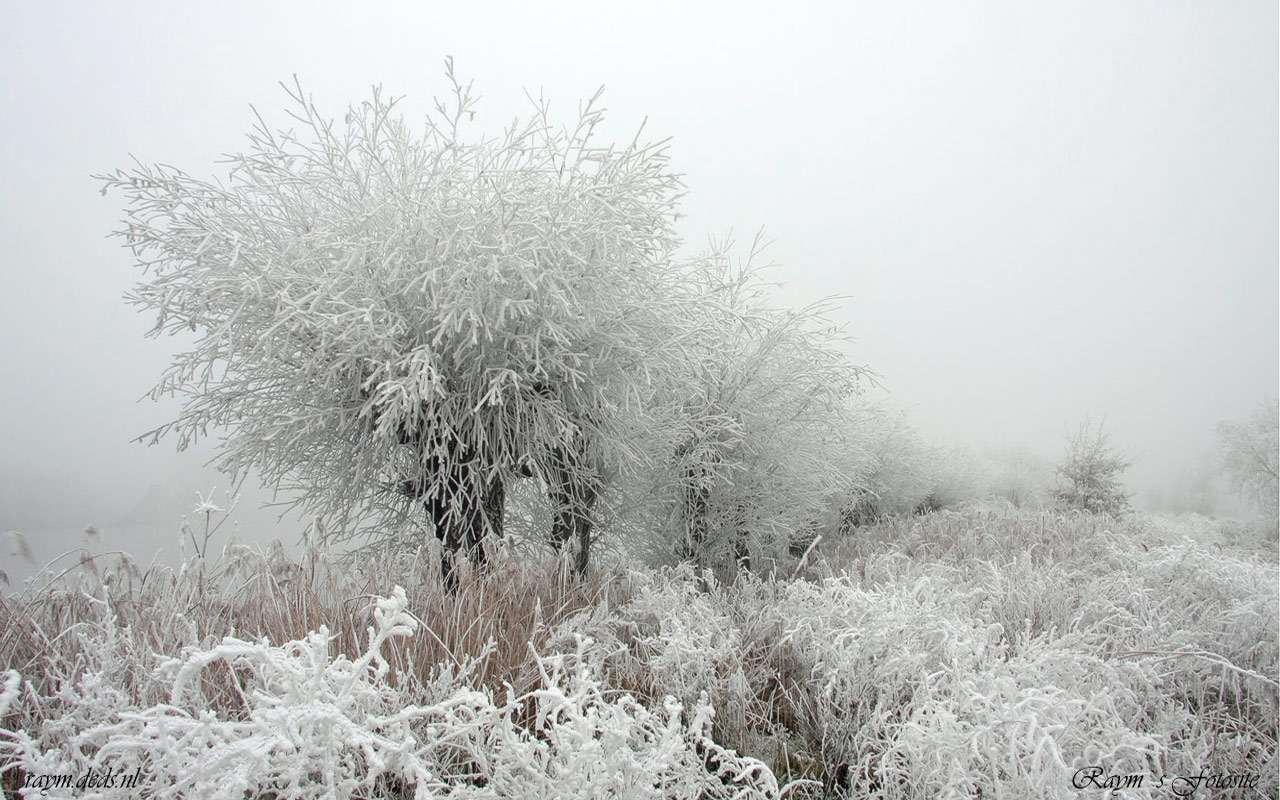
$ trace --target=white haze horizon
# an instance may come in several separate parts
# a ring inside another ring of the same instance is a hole
[[[198,491],[224,498],[228,480],[207,468],[211,443],[178,454],[171,440],[149,448],[131,441],[174,416],[177,403],[142,401],[180,342],[143,338],[151,323],[122,300],[141,274],[118,238],[124,201],[90,177],[133,163],[168,163],[200,178],[225,174],[218,157],[243,148],[257,108],[273,127],[286,127],[284,82],[296,77],[326,115],[336,118],[380,84],[415,119],[446,90],[445,57],[481,96],[479,122],[495,133],[541,92],[562,121],[604,84],[608,139],[628,140],[646,118],[645,138],[670,139],[672,166],[686,177],[682,230],[691,249],[732,230],[744,255],[757,230],[765,228],[781,302],[798,306],[835,294],[854,358],[881,376],[875,396],[903,408],[927,442],[985,450],[1023,449],[1052,462],[1065,450],[1067,432],[1087,417],[1102,421],[1133,464],[1126,481],[1140,506],[1189,486],[1210,461],[1215,422],[1244,418],[1280,385],[1280,121],[1276,3],[1147,5],[1088,2],[1054,8],[995,3],[739,5],[730,14],[655,2],[627,10],[591,5],[424,12],[412,4],[372,4],[360,13],[339,4],[217,4],[154,10],[142,3],[9,7],[1,29],[0,225],[5,251],[0,289],[0,530],[36,531],[37,557],[76,547],[78,530],[92,523],[137,550],[157,546],[155,532],[129,539],[130,525],[155,531]],[[237,515],[247,527],[296,540],[304,523],[255,508],[266,493],[250,488]]]

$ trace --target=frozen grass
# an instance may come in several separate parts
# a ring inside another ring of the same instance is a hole
[[[616,682],[650,696],[711,697],[717,709],[716,739],[770,763],[781,779],[812,778],[833,795],[856,797],[1075,797],[1072,776],[1078,769],[1099,765],[1110,775],[1146,775],[1146,783],[1127,796],[1162,796],[1158,778],[1206,773],[1259,775],[1262,797],[1276,794],[1277,646],[1277,570],[1271,557],[1169,537],[1170,530],[1138,519],[1120,523],[1105,517],[1040,515],[1004,508],[978,508],[889,523],[859,532],[828,550],[798,577],[742,578],[729,587],[684,570],[647,574],[633,585],[633,601],[607,616],[574,620],[575,632],[589,631],[602,650]]]
[[[541,797],[833,796],[886,798],[1083,796],[1070,783],[1076,769],[1100,765],[1108,774],[1148,776],[1127,797],[1163,797],[1158,777],[1215,773],[1259,775],[1259,796],[1276,796],[1278,605],[1274,548],[1248,553],[1250,539],[1203,518],[1178,521],[1033,514],[1006,508],[971,508],[866,528],[816,554],[795,575],[741,576],[731,585],[686,568],[608,573],[577,584],[558,563],[533,563],[499,551],[488,574],[467,577],[455,598],[439,591],[438,549],[346,567],[313,550],[297,560],[231,546],[219,561],[141,571],[124,557],[108,555],[73,563],[57,581],[36,582],[0,603],[0,768],[11,793],[27,775],[142,767],[145,785],[128,796]]]

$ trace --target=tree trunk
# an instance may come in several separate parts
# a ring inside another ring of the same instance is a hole
[[[574,570],[580,579],[585,577],[589,563],[589,549],[594,517],[594,509],[602,488],[598,475],[584,464],[585,458],[576,453],[571,455],[563,448],[557,448],[552,459],[553,463],[548,477],[549,493],[553,508],[551,539],[557,550],[562,551],[567,547],[572,548]]]
[[[456,561],[464,557],[481,567],[487,561],[483,544],[486,535],[502,536],[506,484],[502,475],[491,476],[491,464],[478,457],[474,449],[455,440],[447,443],[447,457],[422,452],[430,445],[429,437],[402,432],[401,442],[417,449],[423,473],[418,480],[403,480],[399,485],[400,493],[422,502],[426,516],[443,547],[441,570],[445,589],[451,593],[457,590]]]
[[[711,492],[705,467],[697,463],[689,463],[684,467],[681,487],[681,504],[680,513],[685,529],[684,540],[677,546],[677,555],[683,559],[693,561],[699,569],[705,566],[710,528],[710,506]],[[685,458],[690,445],[677,452],[678,457]]]

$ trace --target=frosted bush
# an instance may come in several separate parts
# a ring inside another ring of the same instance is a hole
[[[268,794],[283,798],[342,798],[412,794],[416,798],[581,797],[775,797],[780,789],[765,765],[722,748],[709,738],[713,712],[704,697],[688,707],[670,697],[651,711],[630,695],[608,692],[586,639],[572,653],[537,660],[544,678],[540,689],[502,701],[466,686],[469,669],[440,671],[426,686],[392,673],[387,653],[395,639],[411,636],[419,626],[398,586],[391,597],[377,599],[366,651],[356,659],[330,656],[327,628],[279,646],[228,637],[211,647],[189,647],[180,658],[161,659],[154,676],[169,688],[168,700],[149,707],[134,705],[105,672],[87,669],[58,693],[67,715],[47,719],[32,732],[3,730],[0,770],[19,766],[27,776],[142,771],[143,786],[76,790],[75,797],[240,798]],[[205,691],[213,671],[235,688],[239,706],[216,712]],[[19,701],[18,672],[8,672],[0,699],[0,714]],[[27,788],[24,796],[38,796],[41,788]]]
[[[1010,642],[1004,625],[974,611],[985,606],[986,589],[953,568],[929,565],[868,590],[847,577],[787,586],[776,608],[795,658],[810,671],[810,696],[792,702],[822,756],[828,779],[851,796],[885,798],[971,796],[980,789],[985,797],[1070,796],[1072,773],[1082,766],[1103,765],[1114,771],[1144,772],[1159,754],[1162,743],[1142,732],[1167,724],[1175,713],[1156,691],[1156,671],[1138,662],[1116,664],[1090,655],[1086,641],[1047,636]]]
[[[864,402],[854,405],[851,438],[865,454],[865,461],[858,470],[863,473],[866,486],[851,497],[843,510],[842,526],[846,532],[853,527],[872,524],[885,517],[911,513],[928,495],[934,476],[933,453],[908,423],[904,414],[881,403]]]
[[[1118,668],[1083,654],[1061,641],[1052,643],[1038,639],[1025,654],[1005,662],[993,662],[976,671],[940,670],[927,675],[915,692],[886,752],[862,760],[852,772],[875,797],[972,797],[980,790],[983,797],[1075,797],[1071,779],[1078,769],[1102,765],[1108,774],[1151,774],[1158,763],[1159,742],[1129,727],[1140,719],[1128,687],[1150,677],[1133,665]],[[1149,779],[1145,789],[1128,793],[1126,797],[1153,797]],[[1139,675],[1121,675],[1126,669]]]
[[[655,682],[663,691],[684,699],[691,699],[708,692],[718,695],[726,680],[730,680],[743,651],[741,634],[725,612],[714,594],[701,592],[687,568],[643,586],[628,604],[619,611],[620,623],[631,628],[635,647]],[[713,582],[708,573],[705,579]]]
[[[611,682],[659,698],[670,695],[688,706],[705,699],[716,708],[715,736],[718,741],[738,746],[744,744],[745,718],[754,699],[753,685],[766,679],[758,673],[757,642],[745,634],[740,609],[749,610],[752,606],[740,606],[741,586],[757,586],[761,581],[744,574],[735,587],[718,584],[708,569],[698,578],[689,563],[677,568],[643,573],[632,573],[632,599],[617,609],[598,608],[584,612],[562,624],[549,638],[550,646],[563,650],[570,648],[578,636],[591,637],[593,656],[601,661]]]
[[[776,609],[788,644],[810,676],[811,700],[799,708],[830,769],[852,761],[859,751],[880,749],[872,743],[886,739],[924,675],[946,668],[970,671],[986,649],[995,643],[995,636],[972,621],[936,604],[936,594],[925,579],[913,586],[875,592],[860,589],[847,580],[831,579],[818,584],[798,582],[788,587]]]
[[[1280,512],[1280,401],[1273,398],[1265,400],[1256,407],[1248,420],[1243,422],[1221,421],[1214,427],[1218,440],[1218,455],[1228,482],[1237,493],[1252,503],[1263,516],[1271,521],[1273,531]]]
[[[590,633],[614,683],[658,696],[706,694],[719,712],[714,734],[794,777],[819,777],[834,796],[867,797],[1073,796],[1072,776],[1082,767],[1103,767],[1110,774],[1169,776],[1205,769],[1242,774],[1264,772],[1274,753],[1275,596],[1265,565],[1138,537],[1108,518],[1024,514],[1013,509],[984,507],[941,513],[902,527],[911,556],[891,543],[840,568],[821,561],[811,572],[829,576],[817,582],[743,576],[728,586],[689,568],[631,575],[632,601],[614,610],[600,606],[568,622],[561,635]]]
[[[580,639],[575,654],[544,659],[544,687],[503,708],[502,724],[491,727],[485,752],[492,753],[485,790],[458,794],[465,797],[576,798],[620,797],[633,798],[748,798],[780,796],[780,790],[770,769],[759,761],[739,755],[716,744],[710,737],[713,712],[704,695],[685,714],[684,705],[668,695],[658,711],[651,711],[627,693],[609,699],[593,657],[590,639]],[[511,723],[513,711],[535,716],[528,728]]]
[[[68,726],[49,719],[41,732],[39,748],[25,747],[19,755],[27,775],[143,770],[151,797],[242,797],[270,791],[289,797],[343,797],[370,790],[384,773],[427,788],[433,779],[408,723],[417,715],[397,712],[397,691],[382,679],[389,667],[380,650],[390,638],[411,635],[417,623],[405,610],[405,593],[398,588],[393,597],[379,600],[368,651],[356,661],[328,656],[328,629],[322,628],[303,639],[274,648],[267,641],[247,642],[229,636],[212,648],[188,648],[181,658],[161,660],[155,674],[171,688],[169,701],[149,707],[130,707],[120,701],[120,693],[104,683],[102,673],[84,672],[74,694],[62,697],[74,723]],[[234,713],[215,713],[201,686],[207,670],[218,664],[240,697],[241,707]],[[449,720],[472,717],[484,700],[473,693],[461,693],[438,705],[414,711],[423,716]],[[106,788],[98,796],[133,796],[137,792]]]

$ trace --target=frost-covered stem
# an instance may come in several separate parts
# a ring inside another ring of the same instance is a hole
[[[1136,658],[1154,656],[1158,656],[1157,662],[1168,661],[1188,657],[1204,659],[1223,668],[1262,682],[1280,692],[1280,682],[1252,670],[1238,666],[1222,656],[1211,652],[1182,650],[1175,651],[1163,650],[1145,650],[1141,651],[1133,651],[1117,654],[1116,658]]]
[[[810,555],[822,540],[822,536],[818,534],[805,550],[802,557],[793,571],[791,576],[793,580],[802,570],[807,563]]]
[[[374,625],[368,628],[369,644],[365,651],[353,664],[351,675],[339,693],[340,698],[348,696],[357,683],[367,679],[371,664],[374,664],[374,675],[379,679],[384,678],[390,666],[381,653],[382,645],[394,637],[406,637],[414,635],[418,624],[416,618],[406,610],[408,603],[405,589],[396,585],[390,598],[377,598],[374,613]]]

